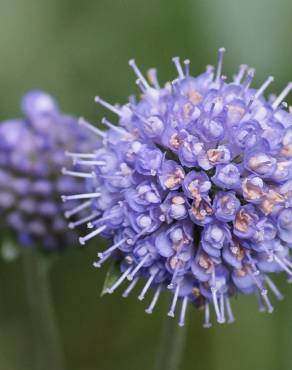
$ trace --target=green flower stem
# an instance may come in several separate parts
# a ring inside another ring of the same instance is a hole
[[[176,321],[167,316],[166,316],[164,320],[157,356],[156,362],[154,368],[156,370],[177,370],[180,368],[182,357],[184,351],[187,332],[187,321],[184,327],[180,327]]]
[[[31,326],[33,339],[34,370],[64,370],[64,361],[61,349],[58,328],[56,323],[55,314],[52,303],[49,279],[49,259],[39,254],[37,250],[33,249],[24,251],[23,256],[24,277],[25,281],[28,305],[30,313]]]

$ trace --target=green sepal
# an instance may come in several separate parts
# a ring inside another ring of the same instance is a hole
[[[103,286],[101,293],[101,297],[102,296],[108,293],[108,289],[112,286],[121,275],[120,265],[120,261],[114,260],[110,265],[108,270],[106,274]]]

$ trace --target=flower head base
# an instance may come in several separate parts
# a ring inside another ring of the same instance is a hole
[[[59,199],[61,193],[83,192],[85,188],[84,182],[80,179],[61,177],[61,169],[65,162],[64,147],[71,152],[82,152],[93,149],[93,142],[89,134],[77,126],[75,119],[60,112],[54,99],[49,95],[40,91],[33,91],[26,94],[22,100],[22,108],[25,118],[12,120],[4,122],[0,125],[0,209],[5,221],[3,225],[16,235],[19,242],[23,245],[38,244],[50,249],[61,248],[77,243],[76,235],[69,232],[63,214],[66,209],[66,205],[60,204]],[[75,210],[66,212],[67,217],[74,216]]]
[[[112,294],[126,279],[131,281],[123,295],[127,296],[141,277],[146,283],[138,298],[142,300],[150,288],[154,288],[154,295],[146,312],[151,313],[158,300],[161,290],[168,289],[173,295],[169,316],[175,316],[178,300],[182,301],[179,324],[183,325],[188,302],[205,309],[205,327],[210,326],[210,305],[214,308],[217,322],[234,321],[229,298],[238,292],[245,294],[255,293],[259,297],[260,307],[272,313],[273,308],[268,295],[268,288],[278,299],[282,296],[267,273],[284,271],[292,278],[292,263],[288,251],[292,244],[292,117],[282,102],[291,89],[291,82],[277,98],[267,101],[262,95],[273,79],[269,77],[258,90],[250,88],[255,70],[241,66],[233,81],[229,83],[221,74],[224,49],[220,49],[217,68],[210,67],[198,77],[189,76],[189,60],[182,66],[178,58],[173,59],[178,75],[161,89],[154,70],[149,71],[149,84],[132,59],[130,65],[138,78],[137,84],[143,93],[139,101],[132,97],[127,105],[114,107],[97,96],[96,102],[115,113],[119,119],[119,127],[105,119],[101,120],[109,129],[105,132],[92,128],[103,141],[103,145],[89,161],[81,163],[96,175],[88,180],[89,193],[83,196],[91,199],[91,215],[98,214],[89,225],[91,232],[80,240],[82,244],[98,234],[113,240],[112,247],[97,254],[101,259],[94,264],[99,268],[110,256],[120,262],[121,276],[107,291]],[[77,154],[74,162],[82,162]]]

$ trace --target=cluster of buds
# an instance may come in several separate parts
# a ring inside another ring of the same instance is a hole
[[[174,80],[161,87],[154,69],[149,71],[147,81],[133,59],[129,63],[137,77],[137,84],[142,93],[141,98],[131,97],[128,103],[122,106],[112,105],[97,96],[95,101],[118,116],[120,125],[115,125],[105,118],[101,121],[108,128],[104,132],[82,119],[80,123],[98,136],[97,142],[103,144],[93,153],[78,153],[71,155],[81,170],[70,173],[74,176],[86,177],[87,192],[62,196],[65,203],[81,199],[80,209],[90,206],[90,212],[77,223],[88,223],[89,233],[79,239],[82,245],[98,234],[114,242],[109,248],[99,252],[95,266],[99,267],[109,258],[116,259],[122,273],[115,283],[107,289],[112,294],[126,279],[131,282],[122,295],[127,297],[141,278],[146,282],[138,297],[142,301],[151,287],[155,291],[146,312],[152,313],[162,290],[170,290],[172,297],[168,315],[174,317],[178,302],[182,301],[178,324],[183,326],[188,302],[204,310],[204,327],[210,327],[211,306],[214,310],[216,319],[220,323],[234,321],[229,297],[239,293],[257,295],[260,309],[272,312],[273,307],[268,294],[269,290],[279,299],[283,297],[270,277],[270,273],[286,272],[292,278],[292,261],[288,252],[292,245],[292,117],[283,101],[291,89],[291,82],[277,97],[273,96],[268,101],[263,94],[274,78],[270,77],[257,89],[250,88],[255,70],[242,64],[231,82],[221,75],[224,49],[219,49],[217,67],[208,66],[204,73],[196,77],[190,76],[189,59],[182,65],[178,57],[172,58],[178,74]]]
[[[73,233],[69,232],[64,214],[68,217],[73,216],[74,212],[66,210],[66,206],[60,202],[60,194],[84,191],[85,187],[84,180],[59,176],[65,160],[64,150],[82,151],[91,150],[94,142],[92,136],[80,128],[76,123],[76,119],[60,112],[56,103],[52,97],[42,91],[31,91],[24,96],[22,102],[23,119],[16,119],[3,122],[0,126],[0,208],[3,219],[3,233],[8,228],[21,245],[27,246],[34,245],[39,245],[49,249],[61,248],[78,243],[78,237]]]

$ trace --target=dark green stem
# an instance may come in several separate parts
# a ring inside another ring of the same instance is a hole
[[[62,352],[60,346],[59,334],[52,302],[49,279],[49,263],[48,259],[41,255],[35,250],[24,250],[23,257],[24,277],[25,281],[28,305],[30,313],[31,327],[33,339],[34,370],[64,370],[64,361]]]
[[[178,370],[180,367],[185,345],[187,330],[187,322],[184,327],[180,327],[176,321],[166,316],[163,324],[159,346],[158,350],[157,357],[154,368],[156,370]]]

